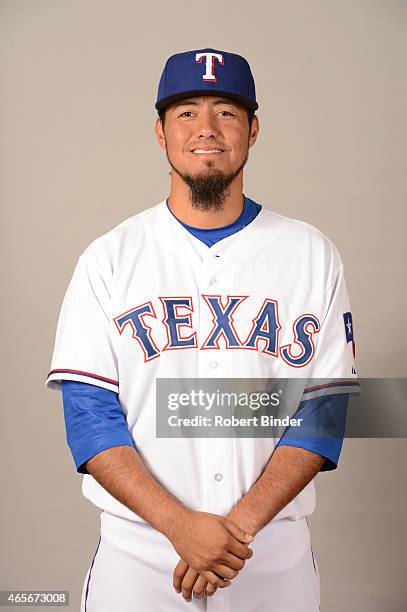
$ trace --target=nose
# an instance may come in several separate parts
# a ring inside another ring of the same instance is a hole
[[[216,116],[208,107],[204,107],[200,109],[198,121],[196,125],[197,129],[197,134],[196,134],[198,138],[217,138],[219,132],[219,128]]]

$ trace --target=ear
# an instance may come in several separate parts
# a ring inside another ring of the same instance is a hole
[[[250,131],[249,140],[249,148],[253,146],[255,144],[260,128],[259,119],[257,115],[254,115]]]
[[[165,137],[160,117],[157,117],[155,121],[155,131],[157,139],[161,147],[161,148],[165,149]]]

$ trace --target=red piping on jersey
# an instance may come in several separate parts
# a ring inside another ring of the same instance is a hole
[[[323,384],[310,387],[304,389],[304,393],[312,391],[330,387],[341,386],[360,386],[359,382],[355,380],[356,381],[340,381],[328,383]]]
[[[52,374],[57,373],[71,373],[84,375],[92,377],[108,382],[118,385],[119,381],[115,380],[105,377],[92,373],[84,371],[77,370],[71,369],[55,369],[50,371],[47,378],[49,378]]]

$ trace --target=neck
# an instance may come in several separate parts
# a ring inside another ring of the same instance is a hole
[[[198,228],[206,229],[220,227],[231,224],[239,217],[243,210],[244,198],[242,190],[243,188],[243,171],[233,180],[228,189],[228,193],[225,199],[222,210],[214,211],[199,210],[193,207],[189,198],[189,188],[179,175],[172,170],[171,175],[171,185],[170,194],[168,200],[168,206],[176,217],[188,225]]]

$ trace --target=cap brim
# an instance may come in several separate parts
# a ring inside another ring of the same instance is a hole
[[[204,89],[206,90],[195,90],[178,93],[164,98],[154,104],[158,112],[172,103],[178,100],[194,96],[205,96],[210,95],[224,97],[238,102],[253,111],[258,110],[258,104],[252,98],[228,91],[222,91],[220,90],[212,91]]]

